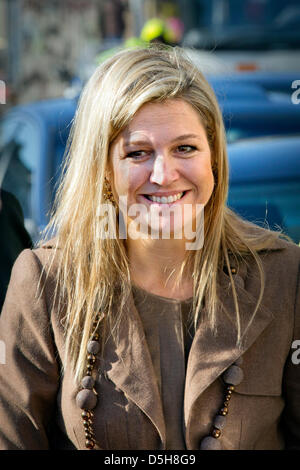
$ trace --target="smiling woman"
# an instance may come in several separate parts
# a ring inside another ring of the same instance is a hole
[[[111,145],[109,157],[109,166],[111,170],[111,183],[116,202],[121,196],[126,197],[128,212],[125,216],[127,223],[132,221],[130,211],[136,217],[139,210],[132,212],[132,206],[136,204],[144,206],[146,209],[138,219],[140,235],[139,241],[128,238],[127,243],[128,252],[134,254],[141,250],[153,254],[161,244],[162,235],[169,240],[164,247],[165,257],[172,259],[172,253],[177,253],[178,266],[183,260],[186,252],[185,234],[192,232],[192,225],[197,216],[196,208],[201,209],[206,205],[211,196],[214,185],[214,180],[211,163],[211,153],[205,130],[195,109],[188,103],[180,99],[170,99],[162,103],[147,103],[143,105],[126,128],[118,136]],[[144,288],[168,297],[173,295],[177,298],[186,297],[181,285],[177,287],[176,291],[172,276],[166,283],[166,272],[158,270],[141,277],[137,269],[138,264],[133,263],[132,279],[140,285]],[[149,223],[151,227],[151,237],[146,236]],[[192,295],[192,281],[188,293]]]
[[[196,449],[269,449],[300,448],[299,380],[300,369],[291,359],[293,342],[300,338],[299,297],[299,248],[276,233],[245,222],[227,207],[228,167],[223,121],[214,93],[203,76],[185,56],[181,48],[152,48],[121,51],[103,63],[94,73],[82,93],[71,134],[55,208],[48,233],[56,233],[55,239],[41,241],[39,248],[24,251],[15,263],[0,322],[0,338],[6,345],[6,365],[0,368],[0,447],[4,449]]]

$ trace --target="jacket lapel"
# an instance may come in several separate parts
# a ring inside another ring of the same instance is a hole
[[[272,320],[274,315],[265,307],[261,304],[251,324],[248,326],[258,299],[244,289],[244,281],[247,270],[245,263],[239,267],[239,272],[234,277],[237,292],[241,323],[242,340],[240,345],[236,346],[236,329],[235,308],[229,278],[223,271],[219,274],[218,285],[218,294],[223,303],[224,309],[220,310],[216,317],[216,335],[212,332],[205,322],[200,321],[191,348],[187,368],[184,401],[184,423],[186,430],[186,442],[187,448],[191,448],[190,424],[193,413],[193,406],[200,395],[233,363],[249,348]],[[166,444],[166,434],[162,403],[148,345],[145,336],[141,320],[134,304],[133,298],[131,295],[124,308],[120,329],[119,342],[117,346],[111,338],[107,343],[105,357],[105,371],[109,379],[133,402],[148,416],[157,430],[164,449]]]
[[[205,322],[199,324],[190,352],[187,369],[184,405],[184,412],[186,432],[186,443],[188,449],[190,444],[189,425],[191,421],[193,406],[198,398],[203,392],[210,385],[233,363],[249,348],[272,320],[273,316],[271,312],[261,305],[257,311],[252,322],[248,327],[257,301],[244,287],[244,281],[247,269],[244,263],[240,268],[238,274],[233,275],[237,292],[241,321],[242,340],[240,345],[236,346],[236,332],[235,307],[229,280],[229,276],[222,272],[220,273],[218,287],[218,294],[225,308],[218,311],[216,322],[216,335],[212,332]]]
[[[162,442],[162,448],[164,448],[166,440],[165,424],[162,405],[157,381],[148,345],[146,340],[142,323],[138,313],[135,307],[132,294],[124,308],[120,329],[119,343],[117,345],[110,339],[107,344],[105,356],[105,363],[106,373],[110,380],[114,382],[119,389],[147,415],[156,428]]]

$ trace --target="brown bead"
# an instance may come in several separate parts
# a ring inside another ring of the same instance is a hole
[[[224,416],[218,415],[214,418],[213,425],[214,427],[219,429],[221,430],[225,427],[226,423],[226,417]]]
[[[226,407],[224,407],[220,409],[219,414],[223,416],[226,416],[228,413],[228,408]]]
[[[79,391],[76,396],[76,402],[78,407],[84,410],[88,410],[92,409],[96,406],[97,402],[97,398],[94,392],[90,390],[86,389],[82,389],[84,390]]]
[[[86,375],[90,375],[87,373],[90,371],[91,372],[93,370],[94,366],[93,364],[88,364],[87,366],[87,370]]]
[[[218,428],[214,428],[212,432],[213,433],[211,433],[214,438],[219,438],[221,434],[221,430],[217,429]]]
[[[231,399],[232,395],[231,394],[227,394],[225,397],[225,400],[228,401]]]
[[[235,389],[234,385],[229,385],[226,387],[227,393],[232,393]]]
[[[229,403],[229,401],[224,401],[224,404],[223,402],[224,407],[228,407]]]
[[[239,366],[233,365],[227,369],[223,375],[223,379],[225,383],[232,385],[239,385],[242,381],[244,376],[243,371]]]
[[[86,410],[82,411],[82,415],[81,413],[82,418],[90,418],[91,414],[91,412]]]
[[[98,333],[94,333],[92,337],[92,341],[98,341],[99,339],[99,334]]]
[[[220,441],[210,436],[206,436],[201,442],[200,446],[200,450],[221,450],[221,446]]]
[[[92,425],[93,423],[92,419],[90,418],[84,418],[84,422],[87,422],[89,424],[87,425]]]
[[[81,382],[82,387],[87,389],[91,389],[93,388],[95,384],[95,380],[90,376],[84,376]]]
[[[237,270],[236,268],[232,267],[231,268],[231,272],[232,274],[236,274]]]
[[[89,363],[90,364],[94,364],[96,360],[96,359],[95,355],[91,354],[89,354],[87,358],[87,359]]]
[[[95,446],[95,442],[89,439],[87,439],[85,443],[86,447],[86,448],[91,449],[93,449]]]
[[[100,350],[100,346],[98,342],[96,341],[90,341],[87,346],[87,351],[92,354],[98,354],[98,353]]]
[[[89,418],[84,418],[83,423],[84,426],[87,427],[91,426],[93,423],[93,421]]]

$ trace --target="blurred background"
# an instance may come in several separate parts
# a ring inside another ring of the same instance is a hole
[[[69,86],[87,78],[95,66],[95,57],[104,50],[109,49],[131,38],[139,38],[147,21],[154,19],[164,20],[169,26],[169,42],[179,43],[184,46],[199,51],[194,56],[205,72],[221,74],[232,70],[249,71],[300,71],[300,2],[296,0],[0,0],[0,78],[6,82],[6,105],[62,96]],[[153,24],[149,29],[147,39],[159,33],[159,24]]]
[[[246,218],[262,225],[281,230],[299,244],[300,236],[300,0],[0,0],[0,187],[15,197],[24,216],[25,228],[33,243],[38,240],[40,232],[47,224],[60,174],[60,168],[67,139],[81,89],[97,65],[123,47],[135,47],[157,42],[184,47],[194,62],[207,77],[215,91],[223,113],[227,133],[230,168],[230,188],[228,204]],[[3,207],[0,212],[0,233],[7,239],[1,224],[4,217]],[[12,260],[22,244],[12,252]]]
[[[7,103],[11,104],[61,96],[69,85],[78,78],[87,79],[95,65],[95,58],[99,52],[112,47],[131,37],[138,37],[146,20],[155,17],[180,16],[179,2],[175,1],[136,0],[0,0],[0,7],[0,72],[7,85]]]

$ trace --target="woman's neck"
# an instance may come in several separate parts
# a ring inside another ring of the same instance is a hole
[[[193,295],[193,287],[192,276],[185,274],[178,284],[176,281],[187,253],[185,248],[185,244],[180,240],[155,240],[151,239],[143,240],[137,240],[127,239],[127,250],[129,259],[132,282],[138,286],[151,293],[165,297],[174,298],[181,300],[185,299]]]

